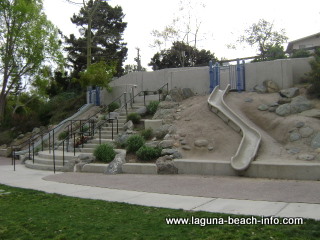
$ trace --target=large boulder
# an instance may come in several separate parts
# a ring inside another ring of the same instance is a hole
[[[320,109],[313,109],[305,111],[304,111],[300,113],[300,115],[308,117],[319,118],[320,118]]]
[[[159,127],[159,128],[155,130],[154,135],[157,139],[162,139],[169,133],[171,126],[172,125],[166,124],[163,125]]]
[[[134,111],[137,113],[142,116],[146,115],[147,111],[147,107],[145,106],[143,106]]]
[[[253,86],[255,87],[252,89],[258,93],[267,93],[267,90],[265,86],[260,84],[260,85]]]
[[[298,96],[294,98],[293,97],[291,103],[284,104],[279,106],[276,110],[276,114],[280,116],[287,116],[291,114],[300,113],[307,110],[311,109],[313,106],[313,104],[307,99],[303,96]]]
[[[281,97],[290,98],[291,98],[295,97],[299,95],[299,88],[293,87],[294,88],[289,88],[280,90],[280,92],[279,93]]]
[[[118,152],[115,157],[113,161],[109,163],[109,164],[105,172],[105,174],[115,174],[122,173],[122,165],[127,162],[126,161],[125,159],[126,157],[126,151],[124,150],[118,150]]]
[[[282,116],[287,116],[291,114],[291,107],[289,103],[287,103],[282,105],[281,105],[277,108],[275,112],[276,112],[277,115]]]
[[[123,130],[125,131],[129,130],[133,130],[134,126],[133,122],[130,120],[123,125]]]
[[[313,108],[313,104],[307,99],[303,96],[298,96],[294,98],[293,98],[290,104],[291,106],[291,113],[299,113],[310,109]]]
[[[320,148],[320,132],[318,132],[313,138],[311,142],[311,147],[315,149],[316,149]]]
[[[176,102],[180,102],[184,99],[183,96],[181,89],[175,88],[173,89],[171,89],[169,93],[169,94],[171,97],[172,101]]]
[[[263,83],[264,87],[265,86],[267,94],[268,93],[275,93],[279,91],[279,86],[274,81],[270,80],[265,80]]]
[[[189,88],[183,88],[182,91],[182,95],[184,99],[186,99],[194,96],[194,95],[193,91]]]
[[[176,174],[178,173],[178,169],[175,167],[173,162],[169,156],[163,156],[165,157],[161,157],[156,161],[157,171],[158,174]]]

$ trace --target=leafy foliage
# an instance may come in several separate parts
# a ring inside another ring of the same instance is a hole
[[[291,57],[294,58],[301,58],[310,57],[311,55],[309,51],[305,49],[297,49],[299,50],[294,50]]]
[[[133,135],[128,138],[126,144],[128,153],[129,152],[135,152],[137,151],[144,145],[145,141],[143,137],[139,135]]]
[[[275,45],[269,45],[266,47],[266,51],[263,56],[260,55],[253,60],[253,62],[270,61],[278,59],[283,59],[287,58],[286,54],[284,50],[284,47],[277,44]]]
[[[155,148],[147,146],[142,146],[136,153],[139,159],[143,161],[148,161],[156,159],[160,157],[161,155],[161,149],[159,148]]]
[[[147,106],[147,113],[153,115],[156,113],[159,103],[159,101],[150,101],[148,105]]]
[[[141,116],[137,113],[130,113],[129,115],[128,113],[127,120],[127,121],[131,121],[130,120],[135,124],[139,124],[140,120],[141,120]]]
[[[112,102],[112,103],[108,105],[108,110],[109,112],[113,112],[121,106],[116,102]]]
[[[121,76],[123,73],[122,65],[127,54],[126,43],[123,42],[122,36],[127,25],[127,23],[123,21],[124,15],[120,6],[111,7],[106,1],[95,1],[89,0],[86,5],[81,8],[78,14],[74,14],[70,21],[80,28],[80,32],[81,36],[78,38],[73,34],[66,38],[65,40],[68,46],[64,49],[68,52],[68,61],[72,64],[74,69],[73,76],[77,78],[79,73],[84,71],[87,67],[87,33],[89,26],[89,19],[92,21],[91,26],[91,59],[92,63],[95,63],[103,61],[108,65],[115,65],[116,76]]]
[[[150,140],[153,136],[153,130],[150,128],[146,129],[143,129],[145,130],[141,131],[140,135],[146,140]]]
[[[186,43],[177,41],[173,43],[172,47],[170,49],[162,50],[154,55],[149,64],[149,66],[152,66],[153,70],[157,70],[167,68],[191,67],[196,66],[206,66],[211,59],[216,59],[213,53],[207,50],[199,50],[196,48],[186,44]]]
[[[45,60],[50,60],[58,63],[63,63],[63,57],[60,51],[60,42],[58,39],[58,31],[46,17],[42,10],[42,0],[16,0],[14,1],[4,0],[0,2],[0,59],[0,70],[1,76],[0,85],[2,89],[0,92],[0,120],[4,119],[4,110],[8,94],[13,91],[17,92],[21,92],[22,78],[28,76],[33,76],[41,66]]]
[[[112,78],[114,73],[115,73],[115,67],[112,65],[107,65],[105,62],[101,61],[102,62],[95,63],[91,65],[84,71],[79,73],[80,77],[79,81],[80,81],[81,86],[84,88],[88,86],[96,86],[105,87],[109,90],[111,90],[112,89],[108,85]]]
[[[257,46],[258,52],[259,50],[259,55],[260,61],[266,61],[268,57],[267,53],[276,50],[276,52],[279,51],[279,46],[286,42],[288,38],[285,34],[286,34],[284,29],[280,29],[280,31],[275,31],[273,23],[271,23],[261,18],[258,23],[254,23],[254,24],[245,30],[245,35],[242,35],[239,40],[242,44],[242,42],[248,43],[251,46]]]
[[[116,154],[113,148],[113,147],[108,144],[100,144],[94,151],[94,155],[96,158],[96,160],[109,163],[110,162],[113,160]]]
[[[63,140],[67,138],[69,134],[68,131],[64,131],[62,132],[58,135],[58,139],[61,140]]]

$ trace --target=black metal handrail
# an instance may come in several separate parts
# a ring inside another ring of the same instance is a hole
[[[77,119],[73,120],[69,120],[65,122],[61,123],[54,128],[50,130],[45,133],[41,132],[35,139],[34,135],[26,141],[20,145],[12,146],[12,165],[14,165],[14,172],[15,170],[15,166],[16,150],[21,149],[27,145],[29,145],[29,159],[31,159],[31,144],[32,146],[32,159],[34,164],[34,156],[35,152],[34,143],[37,138],[41,137],[41,146],[42,152],[44,148],[43,143],[43,136],[48,134],[49,147],[49,151],[51,154],[51,145],[52,147],[53,161],[54,171],[55,173],[55,149],[59,148],[62,143],[63,151],[63,164],[64,166],[65,143],[67,140],[67,153],[69,149],[70,136],[73,136],[73,140],[74,142],[73,146],[74,156],[76,146],[75,137],[78,133],[83,139],[83,127],[88,124],[89,126],[89,136],[93,136],[98,128],[99,132],[99,142],[101,145],[101,131],[102,125],[104,125],[106,121],[110,121],[110,111],[108,118],[98,125],[98,123],[95,127],[95,122],[93,118],[102,112],[106,111],[112,103],[114,103],[120,99],[120,106],[119,113],[121,113],[124,107],[126,110],[126,116],[128,113],[127,104],[130,102],[134,102],[134,98],[142,93],[144,97],[144,105],[146,105],[145,98],[148,93],[151,92],[159,94],[159,101],[161,101],[161,97],[162,89],[166,87],[168,93],[168,82],[158,89],[154,91],[141,91],[127,101],[126,98],[126,93],[121,94],[121,95],[109,104],[98,111],[85,120],[79,120]],[[64,128],[69,130],[67,130],[67,137],[64,139],[56,146],[55,141],[55,130],[62,125],[68,123],[66,122],[70,122],[70,124]],[[115,119],[111,120],[112,128],[112,140],[113,138],[113,122]],[[121,101],[122,95],[124,98],[124,103],[121,107]],[[118,132],[118,117],[117,120],[117,134]],[[51,135],[52,137],[52,145],[51,142]],[[78,126],[75,124],[79,122]],[[83,146],[83,140],[82,142],[82,148]]]
[[[55,130],[65,124],[69,122],[71,123],[64,128],[69,130],[68,131],[68,135],[79,129],[82,129],[84,125],[88,123],[91,119],[99,114],[109,108],[110,104],[111,104],[120,100],[120,104],[121,103],[121,99],[124,94],[125,93],[123,93],[109,104],[95,113],[87,119],[85,120],[70,120],[63,122],[56,126],[52,129],[48,130],[44,130],[37,134],[33,135],[27,140],[20,144],[11,146],[12,150],[12,164],[14,167],[14,172],[15,170],[15,165],[16,153],[18,149],[22,149],[27,146],[28,146],[29,150],[29,159],[31,159],[31,145],[32,147],[33,156],[32,159],[34,164],[34,144],[36,140],[40,137],[41,137],[41,150],[42,152],[44,148],[43,143],[43,136],[48,135],[49,146],[49,151],[51,154],[51,135],[52,137],[52,145],[54,149],[55,141],[54,137],[55,133]],[[74,128],[73,125],[77,123],[78,122],[80,122],[79,126]]]

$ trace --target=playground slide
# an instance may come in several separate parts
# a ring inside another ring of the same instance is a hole
[[[231,164],[232,168],[238,171],[242,171],[248,168],[255,157],[257,153],[261,140],[261,136],[259,132],[255,129],[250,126],[242,120],[240,116],[239,116],[227,106],[224,100],[225,95],[230,91],[230,85],[228,85],[225,90],[220,90],[217,85],[211,94],[208,99],[208,103],[212,110],[226,122],[231,127],[242,134],[242,139],[240,144],[235,155],[231,159]]]

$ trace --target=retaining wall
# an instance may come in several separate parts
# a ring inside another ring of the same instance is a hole
[[[135,94],[143,90],[153,91],[158,89],[165,84],[169,82],[169,89],[178,88],[190,88],[195,94],[202,95],[209,94],[210,89],[209,72],[209,67],[192,67],[187,68],[176,68],[166,69],[150,72],[132,72],[111,82],[112,92],[110,93],[104,90],[101,93],[101,104],[107,104],[119,96],[124,92],[131,93],[133,85],[135,85],[134,92]],[[246,91],[252,90],[254,86],[261,83],[266,80],[271,80],[277,83],[281,89],[291,87],[299,82],[301,78],[305,77],[305,74],[311,70],[309,62],[312,58],[298,58],[294,59],[284,59],[272,61],[249,63],[245,64]],[[220,81],[221,89],[224,89],[229,82],[229,71],[225,70],[221,67],[220,76]]]

